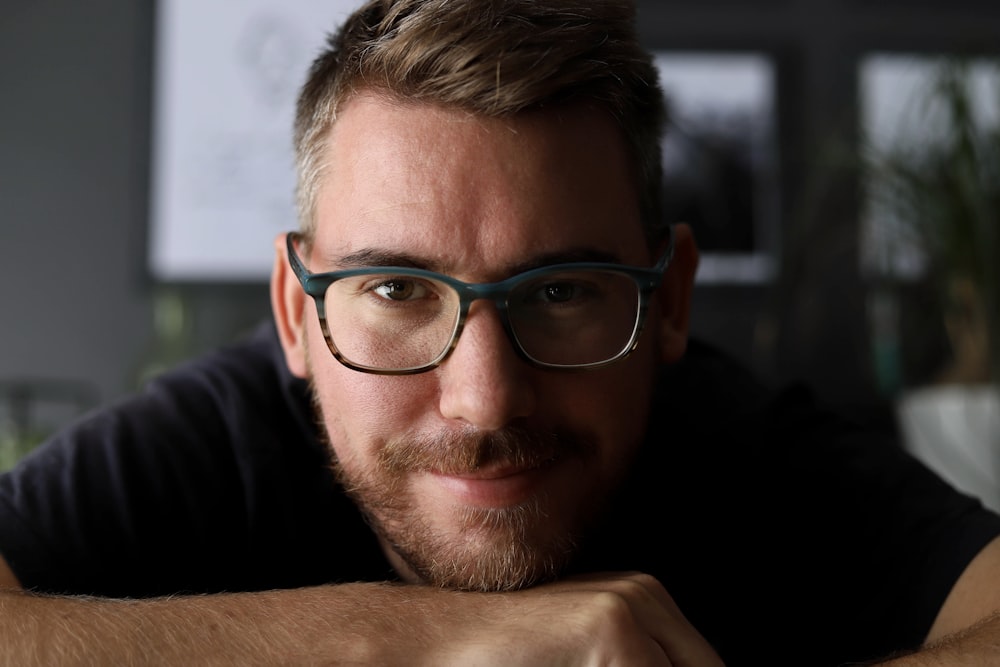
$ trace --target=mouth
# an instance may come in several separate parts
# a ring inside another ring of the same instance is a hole
[[[506,464],[488,465],[465,473],[432,471],[427,474],[438,487],[459,504],[485,509],[498,509],[514,506],[524,502],[537,492],[547,474],[556,462],[553,458],[539,464],[530,466],[517,466]]]

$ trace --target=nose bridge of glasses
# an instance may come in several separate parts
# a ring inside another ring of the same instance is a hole
[[[484,300],[492,302],[503,318],[507,307],[507,298],[513,282],[509,279],[504,281],[489,283],[460,283],[458,290],[462,306],[463,314],[467,314],[474,302]]]
[[[519,352],[519,344],[513,332],[508,313],[507,300],[513,281],[509,279],[500,282],[475,284],[463,283],[454,286],[459,293],[460,307],[460,316],[452,346],[457,345],[459,336],[467,327],[470,314],[474,314],[478,317],[487,316],[493,311],[501,326],[510,345]],[[476,305],[481,300],[487,303]]]

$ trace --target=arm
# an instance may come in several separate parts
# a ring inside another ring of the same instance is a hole
[[[0,591],[4,591],[10,589],[16,590],[21,588],[20,583],[1,554],[0,556]]]
[[[38,596],[16,589],[16,578],[0,558],[0,640],[6,659],[20,665],[51,665],[90,662],[125,665],[150,664],[300,664],[457,665],[480,664],[515,665],[586,664],[714,667],[722,664],[708,643],[689,625],[664,589],[647,575],[612,575],[565,581],[515,593],[465,593],[420,586],[388,584],[350,584],[268,592],[161,598],[143,601]]]
[[[916,667],[976,665],[993,664],[1000,661],[1000,538],[995,538],[971,562],[950,592],[929,633],[923,648],[918,652],[881,663],[895,667]]]

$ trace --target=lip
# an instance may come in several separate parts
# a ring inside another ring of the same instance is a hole
[[[527,500],[537,489],[551,465],[550,462],[540,466],[528,468],[517,468],[509,466],[498,466],[479,469],[460,474],[433,472],[429,474],[436,484],[461,504],[483,508],[500,508],[514,506]]]

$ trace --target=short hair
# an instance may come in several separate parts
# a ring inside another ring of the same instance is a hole
[[[644,230],[651,244],[662,236],[662,172],[660,139],[666,123],[665,102],[650,52],[641,47],[635,27],[635,6],[631,0],[368,0],[328,40],[326,49],[313,63],[298,99],[294,133],[300,225],[307,239],[313,238],[317,190],[329,167],[324,161],[326,140],[342,105],[360,90],[383,93],[401,100],[430,103],[490,117],[506,117],[527,111],[577,103],[599,106],[609,112],[622,130],[630,158]]]

